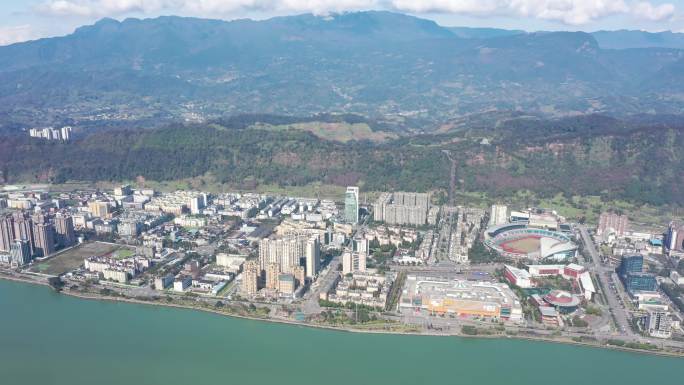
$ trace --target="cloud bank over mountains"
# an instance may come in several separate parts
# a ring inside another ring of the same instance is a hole
[[[385,9],[420,14],[429,13],[463,15],[485,18],[490,17],[520,17],[559,22],[568,25],[583,25],[609,16],[626,15],[638,20],[661,21],[673,18],[677,10],[674,4],[627,0],[47,0],[34,7],[39,13],[46,15],[91,17],[119,16],[131,13],[152,14],[163,12],[175,12],[208,17],[227,16],[238,13],[251,12],[279,13],[288,12],[310,12],[317,14],[374,9]]]
[[[453,25],[495,27],[533,31],[540,30],[574,30],[621,29],[659,31],[665,30],[684,31],[684,16],[681,12],[684,0],[3,0],[10,2],[10,7],[0,10],[0,46],[43,37],[68,34],[80,26],[92,23],[100,18],[153,17],[164,15],[173,15],[230,20],[238,18],[249,18],[262,19],[270,17],[307,13],[318,15],[370,10],[385,10],[411,14],[437,21],[442,25]]]

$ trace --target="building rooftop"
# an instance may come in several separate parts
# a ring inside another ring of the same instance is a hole
[[[566,291],[558,290],[554,290],[545,296],[544,295],[544,300],[550,304],[557,307],[574,307],[578,306],[580,302],[579,298],[572,294]]]

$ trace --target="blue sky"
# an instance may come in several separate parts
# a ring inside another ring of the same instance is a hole
[[[454,26],[480,26],[532,30],[576,30],[591,31],[603,29],[636,29],[654,31],[671,30],[684,33],[684,0],[0,0],[0,45],[43,37],[68,34],[78,26],[91,23],[103,17],[122,19],[128,17],[153,17],[161,15],[174,15],[218,18],[227,20],[246,17],[261,19],[273,16],[305,13],[309,12],[317,14],[373,9],[383,9],[407,13],[434,20],[443,25]]]

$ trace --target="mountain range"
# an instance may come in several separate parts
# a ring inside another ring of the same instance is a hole
[[[528,32],[485,28],[448,28],[431,21],[397,13],[368,11],[322,17],[311,15],[279,17],[261,21],[247,20],[223,21],[169,16],[152,19],[103,20],[76,30],[73,34],[0,47],[0,131],[28,126],[67,123],[97,126],[118,123],[144,126],[172,120],[204,120],[249,113],[307,116],[323,113],[354,113],[399,126],[411,126],[421,130],[434,129],[451,120],[486,112],[517,111],[548,118],[597,113],[618,116],[647,113],[680,114],[684,105],[684,39],[682,34],[632,31],[566,32]]]

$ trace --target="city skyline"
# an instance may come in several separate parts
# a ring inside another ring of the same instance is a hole
[[[305,384],[506,383],[572,385],[589,376],[602,385],[673,381],[684,357],[684,96],[684,0],[0,0],[0,277],[0,308],[4,316],[0,339],[0,378],[10,384],[178,384],[215,382]]]

